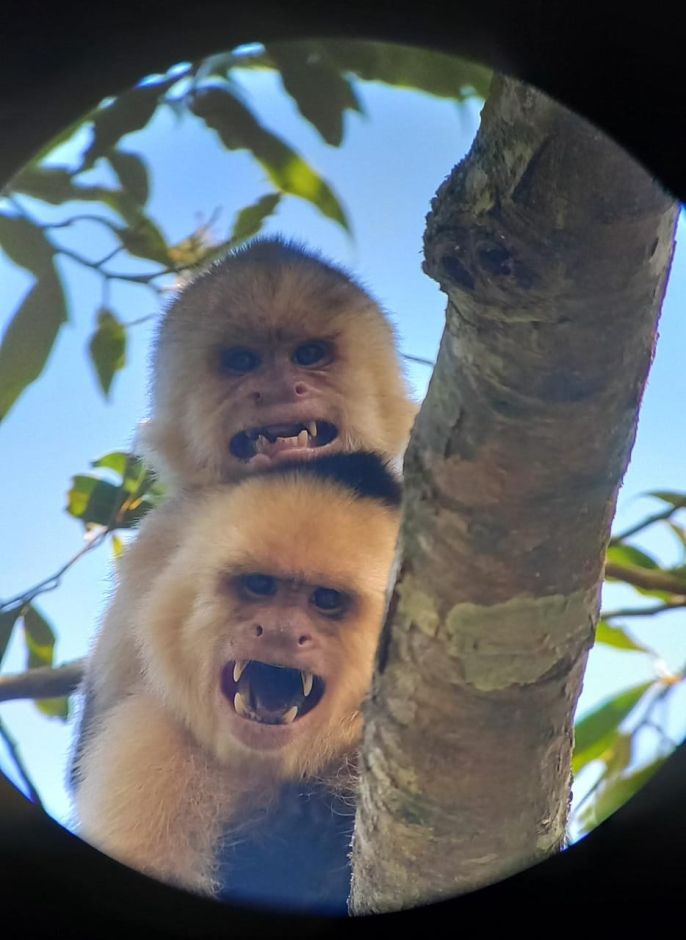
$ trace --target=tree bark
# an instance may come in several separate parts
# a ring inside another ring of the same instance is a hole
[[[446,325],[434,374],[405,459],[405,514],[396,576],[367,712],[353,853],[352,913],[367,913],[401,908],[476,889],[543,859],[563,846],[570,794],[573,717],[598,614],[604,559],[617,495],[636,432],[639,405],[654,350],[657,321],[671,263],[678,206],[631,157],[590,124],[536,91],[511,80],[497,79],[483,112],[481,126],[469,155],[442,184],[433,201],[425,236],[425,270],[448,296]]]

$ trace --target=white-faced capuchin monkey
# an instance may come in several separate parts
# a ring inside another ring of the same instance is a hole
[[[367,450],[395,459],[403,455],[417,408],[408,393],[391,324],[374,299],[346,273],[292,242],[260,239],[226,256],[190,283],[168,309],[158,334],[153,361],[151,418],[141,429],[141,446],[164,482],[173,490],[236,481],[256,470],[283,460],[304,459],[342,451]]]
[[[207,485],[234,483],[256,471],[288,462],[361,449],[379,454],[400,465],[417,408],[409,396],[391,324],[375,301],[349,275],[291,242],[260,239],[220,260],[183,289],[164,315],[153,358],[151,414],[141,433],[141,445],[173,497]],[[174,506],[163,513],[152,511],[138,533],[134,565],[129,565],[116,591],[90,655],[83,687],[84,701],[79,737],[100,712],[121,697],[138,672],[129,630],[132,607],[160,566],[184,537],[185,522]]]
[[[331,455],[301,463],[283,463],[231,486],[206,487],[176,498],[151,513],[158,529],[170,525],[178,537],[165,543],[156,574],[131,592],[129,630],[137,654],[130,685],[86,729],[78,759],[76,805],[82,837],[108,854],[159,879],[196,891],[256,903],[344,912],[349,882],[348,850],[354,809],[346,806],[361,729],[361,705],[370,685],[399,524],[400,484],[383,460],[369,453]],[[124,590],[139,580],[139,557],[149,551],[145,529],[122,557]]]

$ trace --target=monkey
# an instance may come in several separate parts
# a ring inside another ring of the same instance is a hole
[[[272,892],[286,905],[312,902],[344,909],[349,877],[348,849],[354,810],[342,811],[354,789],[355,752],[361,736],[363,702],[369,688],[386,604],[387,584],[399,530],[401,483],[384,458],[368,453],[326,455],[311,461],[277,463],[230,486],[216,485],[189,491],[155,510],[156,525],[164,527],[169,514],[182,538],[167,543],[156,574],[136,592],[129,609],[129,628],[136,654],[135,676],[118,698],[89,725],[78,760],[76,806],[80,836],[109,855],[160,880],[199,893],[225,897],[234,888],[244,900],[268,900]],[[123,582],[136,578],[140,554],[149,548],[135,540],[123,557]],[[303,830],[316,844],[313,864],[303,850]],[[294,882],[305,892],[303,898],[288,896]],[[299,864],[306,865],[306,878],[298,880]]]
[[[371,295],[345,271],[291,240],[263,237],[228,254],[190,282],[169,306],[156,336],[152,360],[151,414],[140,430],[140,448],[170,491],[222,482],[234,482],[260,468],[288,460],[301,460],[342,451],[369,450],[397,460],[404,452],[417,408],[408,391],[391,322]]]
[[[140,431],[139,448],[168,491],[167,500],[187,491],[218,484],[231,484],[271,466],[357,450],[373,451],[399,465],[418,408],[408,392],[392,325],[378,303],[349,274],[293,241],[260,238],[226,255],[183,288],[167,310],[153,345],[150,414]],[[90,724],[136,677],[137,669],[128,629],[132,605],[158,571],[158,559],[167,557],[180,540],[183,524],[173,508],[161,514],[155,509],[139,529],[135,563],[120,582],[89,655],[82,690],[83,703],[70,774],[72,787],[81,738]]]

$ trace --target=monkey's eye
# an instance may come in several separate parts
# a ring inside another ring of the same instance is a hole
[[[275,577],[259,573],[244,574],[240,579],[240,584],[243,590],[248,596],[257,597],[264,597],[273,596],[277,590],[277,581]]]
[[[326,343],[322,341],[309,341],[299,345],[295,350],[292,357],[293,361],[297,364],[304,367],[321,366],[328,364],[333,359],[331,347]]]
[[[259,357],[256,353],[249,349],[241,347],[224,348],[220,351],[219,358],[220,367],[222,371],[238,373],[246,373],[252,371],[258,367],[260,363]]]
[[[347,607],[348,599],[344,593],[329,588],[319,587],[312,592],[310,599],[313,604],[319,611],[328,615],[338,615],[343,613]]]

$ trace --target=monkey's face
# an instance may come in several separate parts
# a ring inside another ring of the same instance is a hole
[[[245,762],[246,769],[267,765],[271,774],[287,777],[315,771],[355,744],[361,731],[360,708],[370,683],[385,601],[385,592],[397,534],[398,512],[370,499],[357,499],[339,487],[317,481],[267,476],[206,497],[180,551],[156,582],[140,614],[144,656],[152,682],[196,737],[224,763]]]
[[[157,349],[154,413],[142,435],[155,463],[170,480],[186,485],[206,485],[224,481],[235,481],[276,462],[306,459],[337,451],[372,450],[392,458],[403,453],[416,409],[408,397],[391,327],[372,299],[357,285],[313,259],[302,259],[298,264],[256,263],[247,254],[191,284],[167,313]]]
[[[230,598],[236,625],[226,645],[227,660],[221,671],[220,688],[228,704],[227,717],[234,738],[251,750],[266,751],[294,747],[300,738],[305,737],[299,749],[322,734],[329,719],[353,724],[370,677],[369,670],[381,614],[378,604],[360,596],[352,586],[308,583],[293,578],[260,572],[230,574],[224,586]],[[348,673],[355,663],[354,682]]]

